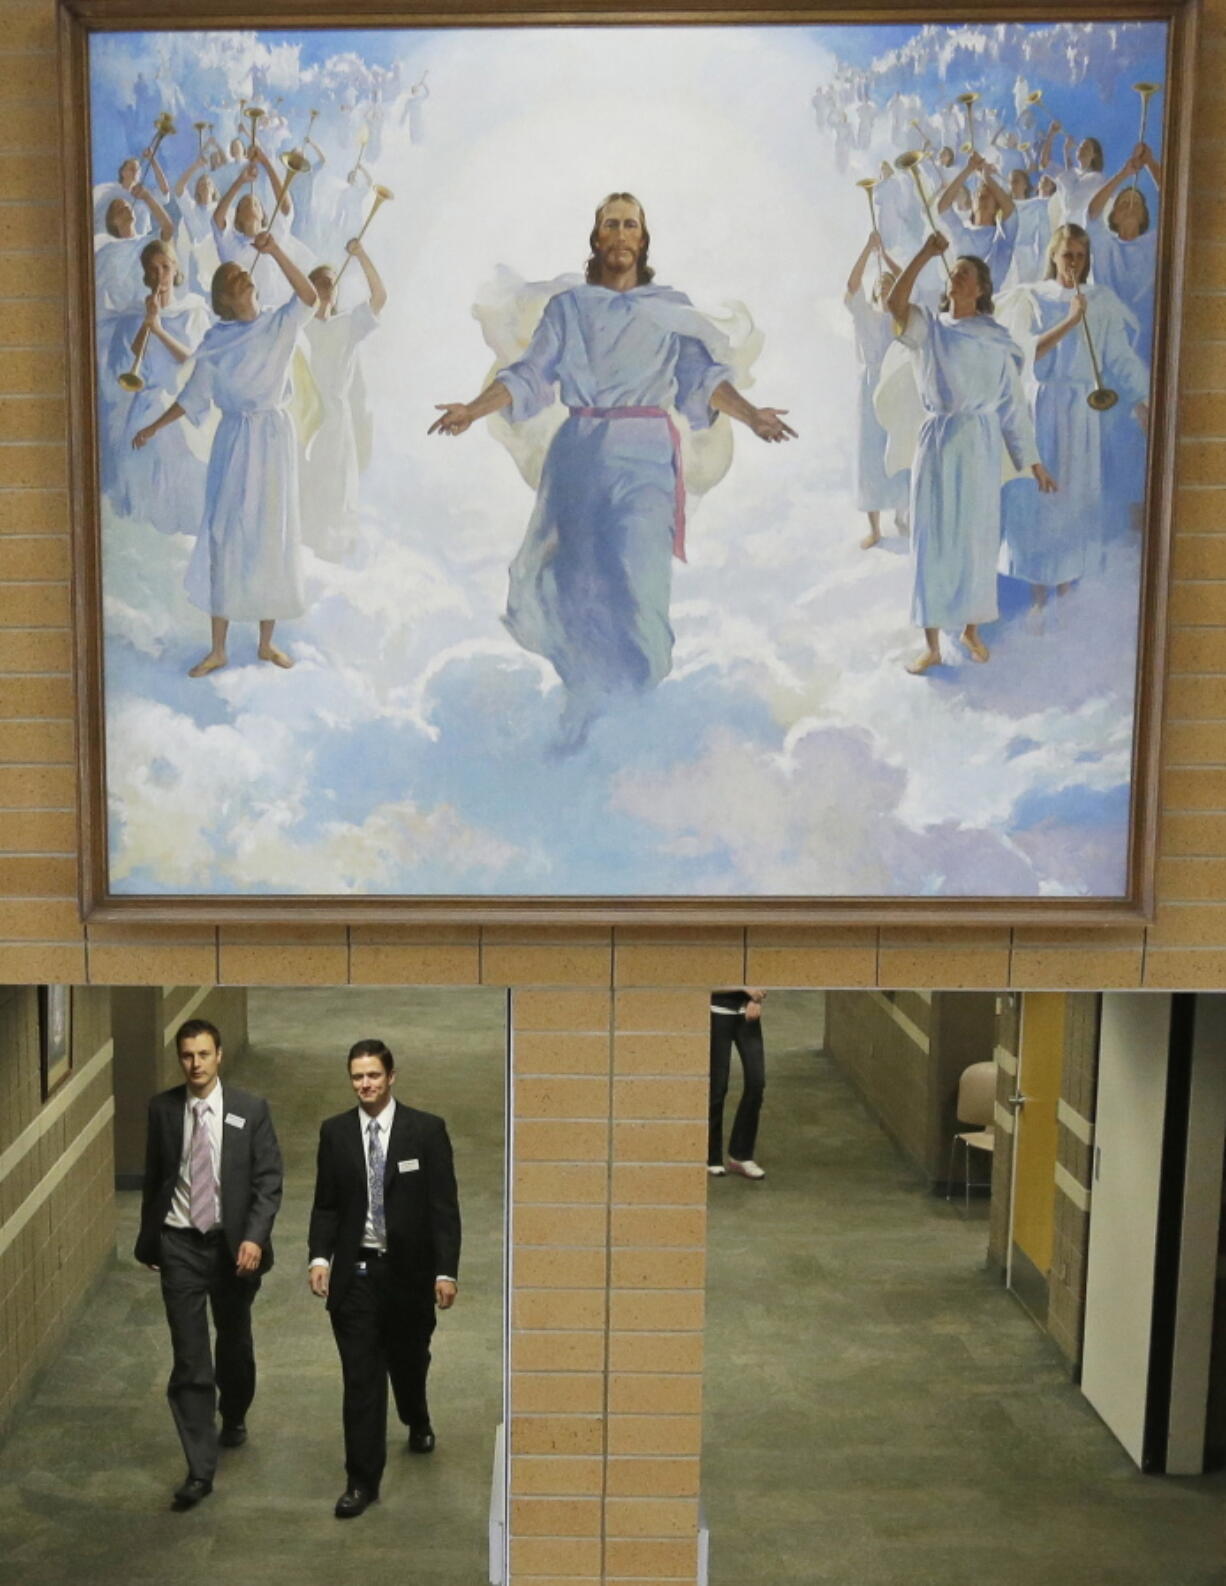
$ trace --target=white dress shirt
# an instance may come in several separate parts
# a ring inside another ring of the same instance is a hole
[[[190,1161],[195,1109],[198,1103],[188,1090],[185,1104],[179,1172],[166,1225],[174,1228],[185,1229],[192,1227],[190,1210],[191,1204]],[[215,1199],[215,1221],[220,1222],[220,1191],[219,1174],[224,1116],[221,1085],[218,1081],[210,1094],[201,1104],[205,1110],[213,1172]]]

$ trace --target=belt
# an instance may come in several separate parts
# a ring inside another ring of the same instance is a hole
[[[570,416],[603,419],[646,418],[662,419],[667,426],[672,452],[674,476],[673,556],[685,563],[686,496],[680,434],[669,412],[661,407],[651,406],[620,406],[616,407],[570,407]]]
[[[377,1261],[386,1259],[387,1252],[374,1247],[361,1247],[358,1253],[359,1259],[366,1261]]]
[[[199,1242],[214,1242],[223,1238],[224,1232],[222,1225],[218,1223],[208,1230],[203,1231],[191,1226],[181,1228],[168,1223],[163,1225],[163,1232],[189,1237]]]

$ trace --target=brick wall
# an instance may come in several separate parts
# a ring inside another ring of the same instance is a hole
[[[873,1113],[905,1155],[934,1188],[945,1186],[950,1170],[950,1145],[956,1125],[956,1101],[960,1075],[969,1064],[992,1059],[996,1020],[993,996],[972,992],[899,991],[893,992],[831,991],[827,998],[826,1047]],[[953,1163],[961,1185],[962,1158]],[[984,1170],[971,1166],[972,1179]]]
[[[427,931],[393,927],[89,927],[77,921],[64,383],[63,282],[53,10],[48,0],[0,0],[0,793],[0,980],[165,984],[488,984],[515,987],[515,1037],[524,1043],[521,1103],[539,1110],[516,1118],[517,1204],[513,1550],[519,1586],[639,1579],[640,1585],[693,1578],[702,1307],[702,1113],[696,1102],[704,1013],[694,989],[720,984],[982,988],[1222,987],[1226,981],[1226,243],[1211,203],[1226,166],[1226,98],[1203,97],[1192,184],[1204,217],[1183,306],[1186,324],[1166,716],[1158,919],[1152,926],[1077,931],[1042,928],[734,930],[571,932],[560,940],[525,929]],[[1226,0],[1207,0],[1201,66],[1207,85],[1226,67]],[[604,1066],[575,1073],[548,1067],[570,1050]],[[645,1286],[665,1272],[668,1289]]]
[[[112,1252],[114,1232],[113,1172],[110,1128],[112,1071],[108,992],[100,987],[73,990],[73,1071],[44,1102],[42,1096],[37,988],[29,986],[0,986],[0,1433],[41,1366],[52,1357],[77,1306]]]

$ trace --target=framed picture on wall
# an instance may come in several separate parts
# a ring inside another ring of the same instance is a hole
[[[1005,6],[779,7],[760,17],[710,3],[679,22],[658,8],[572,8],[564,25],[545,6],[364,6],[359,26],[320,3],[184,10],[166,0],[62,0],[73,365],[73,448],[88,916],[456,919],[1101,921],[1143,917],[1150,904],[1187,162],[1194,8],[1180,0],[1062,10],[1058,22]]]
[[[38,1007],[40,1054],[41,1092],[44,1102],[72,1073],[72,987],[64,985],[45,985],[38,988]]]

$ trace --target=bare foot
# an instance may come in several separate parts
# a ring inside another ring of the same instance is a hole
[[[906,663],[906,671],[912,675],[923,675],[928,670],[941,664],[941,657],[939,651],[926,650],[910,662]]]
[[[867,550],[872,548],[880,544],[882,538],[879,532],[872,532],[860,540],[860,548]]]
[[[274,645],[267,645],[259,647],[258,654],[259,659],[270,662],[284,669],[291,669],[295,664],[294,660]]]
[[[979,663],[986,663],[990,657],[990,652],[988,648],[978,636],[968,630],[962,636],[963,642],[972,660]]]
[[[896,531],[901,537],[905,538],[909,536],[909,519],[906,513],[900,512],[894,512],[894,526]]]
[[[188,676],[192,678],[203,677],[227,664],[228,657],[225,651],[210,651],[199,663],[189,670]]]

